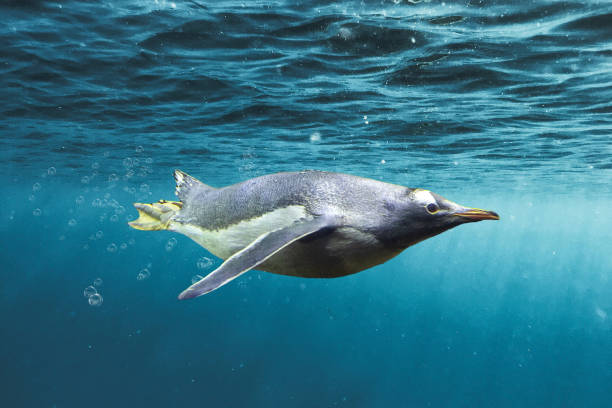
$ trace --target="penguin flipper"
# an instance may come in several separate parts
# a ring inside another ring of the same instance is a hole
[[[186,289],[178,296],[179,300],[194,298],[213,291],[260,264],[293,242],[327,228],[334,227],[334,221],[329,217],[316,217],[311,220],[298,222],[290,226],[265,233],[261,235],[247,246],[230,257],[219,267],[202,279]]]

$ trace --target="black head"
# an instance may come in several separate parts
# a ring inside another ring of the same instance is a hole
[[[396,247],[405,248],[464,223],[486,220],[498,220],[500,216],[496,212],[462,206],[428,190],[420,189],[407,189],[405,194],[401,197],[401,201],[390,218],[393,222],[382,235],[383,240]]]

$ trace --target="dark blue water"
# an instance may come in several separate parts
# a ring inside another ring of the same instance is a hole
[[[180,1],[47,2],[7,1],[0,6],[0,179],[3,197],[0,227],[0,391],[6,407],[138,407],[143,406],[278,407],[608,407],[612,398],[612,140],[612,6],[611,2],[409,1],[316,2]],[[268,173],[312,168],[350,173],[404,185],[430,189],[460,203],[496,210],[502,220],[463,226],[414,246],[388,263],[353,276],[329,280],[301,279],[252,271],[215,292],[189,302],[175,299],[195,275],[208,273],[221,262],[189,239],[169,232],[142,232],[129,229],[125,222],[137,216],[130,203],[173,199],[172,169],[179,168],[217,187]],[[91,284],[99,295],[87,298],[82,292]]]

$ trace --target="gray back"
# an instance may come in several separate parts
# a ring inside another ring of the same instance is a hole
[[[223,188],[212,190],[205,188],[194,188],[190,195],[182,200],[185,204],[175,220],[200,225],[208,229],[221,229],[244,220],[255,218],[279,208],[295,205],[304,206],[307,212],[315,216],[330,213],[343,216],[347,223],[361,226],[366,229],[370,226],[380,225],[383,218],[392,216],[393,206],[400,196],[411,190],[400,186],[351,175],[318,171],[303,171],[271,174],[255,178]]]

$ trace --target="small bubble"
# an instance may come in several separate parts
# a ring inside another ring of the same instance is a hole
[[[348,40],[352,38],[353,37],[353,33],[352,32],[349,28],[343,27],[339,29],[338,33],[339,37],[343,39],[344,40]]]
[[[202,278],[203,280],[203,276],[198,274],[194,275],[191,279],[191,283],[194,284],[201,280]]]
[[[85,288],[83,292],[84,297],[86,297],[88,298],[97,293],[97,289],[93,286],[90,285]]]
[[[98,307],[102,305],[103,301],[103,297],[98,293],[96,293],[89,297],[88,300],[89,305],[96,307]]]
[[[135,150],[136,153],[140,153],[144,152],[144,147],[139,145],[139,146],[136,147]]]
[[[56,168],[52,166],[47,169],[47,173],[49,176],[53,176],[56,175]]]
[[[213,264],[212,260],[206,257],[201,257],[197,262],[197,268],[203,270],[208,268]]]
[[[147,193],[149,190],[149,185],[145,183],[144,183],[140,185],[140,192],[145,193]]]
[[[75,200],[76,204],[79,205],[83,204],[83,203],[85,200],[85,198],[82,195],[78,196]]]
[[[123,243],[120,245],[120,249],[123,250],[127,249],[128,246],[127,243],[123,242],[125,243]]]
[[[71,227],[73,227],[77,225],[77,221],[75,219],[71,219],[68,221],[68,225]]]
[[[40,190],[42,186],[41,185],[41,184],[37,182],[33,184],[32,189],[35,192]]]
[[[81,183],[84,184],[88,184],[90,180],[91,179],[87,176],[83,176],[81,179]]]
[[[101,239],[104,235],[103,231],[100,230],[95,233],[95,238],[97,239]]]
[[[116,244],[112,243],[107,246],[107,250],[109,253],[113,253],[117,251],[117,247]]]
[[[124,167],[128,169],[132,167],[133,167],[133,161],[130,157],[126,157],[123,161],[123,163]]]
[[[32,195],[29,195],[28,200],[31,202],[35,201],[36,198],[34,194],[30,194]]]
[[[118,220],[118,216],[115,214],[111,216],[110,219],[111,222],[117,222]]]
[[[92,201],[92,206],[95,207],[102,207],[102,200],[99,198],[97,198]]]
[[[118,181],[118,177],[117,174],[113,173],[108,176],[108,181],[112,183]]]
[[[165,247],[166,251],[172,251],[175,246],[176,246],[177,242],[178,241],[174,238],[172,238],[168,240]]]
[[[91,164],[91,168],[95,170],[99,169],[100,168],[100,164],[97,162],[95,162]]]
[[[314,143],[322,141],[321,140],[321,136],[320,132],[313,132],[310,136],[310,142]]]
[[[149,157],[145,159],[145,163],[148,164],[152,164],[153,162],[153,158],[151,157]]]
[[[386,164],[386,160],[384,159],[383,159],[379,162],[382,164]]]
[[[97,287],[101,287],[103,285],[103,281],[100,277],[96,278],[93,282],[93,286]]]
[[[139,272],[137,276],[137,280],[141,281],[149,278],[151,274],[148,268],[144,268]]]
[[[33,215],[37,217],[41,215],[42,214],[42,210],[39,208],[37,208],[33,210]]]
[[[413,37],[411,37],[411,43],[415,44],[416,43],[416,39]]]
[[[130,245],[134,245],[135,244],[135,240],[134,238],[130,238],[128,241],[129,246]]]

